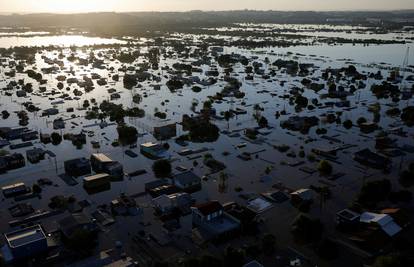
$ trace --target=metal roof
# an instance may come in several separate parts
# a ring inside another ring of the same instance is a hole
[[[8,243],[11,248],[15,248],[21,246],[34,242],[41,240],[46,238],[45,234],[40,226],[41,225],[35,225],[30,227],[5,234],[5,237]]]

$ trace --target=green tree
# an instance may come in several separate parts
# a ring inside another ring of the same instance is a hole
[[[318,245],[316,253],[322,258],[326,260],[332,260],[338,257],[338,249],[337,244],[332,241],[329,240],[329,239],[325,239]]]
[[[51,135],[52,144],[55,145],[59,145],[62,141],[62,137],[59,133],[55,132],[54,131]]]
[[[401,256],[397,254],[388,254],[390,255],[386,255],[377,257],[372,266],[373,267],[400,267],[405,266],[402,261]]]
[[[265,234],[262,239],[262,249],[265,255],[270,255],[274,253],[276,243],[276,239],[274,235],[267,233],[269,234]]]
[[[263,116],[262,115],[258,121],[258,123],[259,127],[263,128],[268,127],[268,120]]]
[[[93,232],[89,231],[85,229],[77,229],[67,241],[66,239],[66,244],[68,248],[79,253],[83,255],[88,255],[92,252],[96,245],[97,234]]]
[[[343,123],[343,127],[346,129],[348,129],[352,128],[353,124],[351,120],[345,120]]]
[[[291,229],[292,233],[296,240],[302,242],[306,243],[310,243],[315,242],[320,240],[323,232],[323,224],[317,219],[312,219],[302,214],[295,219],[296,220],[292,223],[292,227]]]
[[[224,266],[229,267],[239,267],[243,265],[244,263],[245,258],[245,254],[243,250],[234,248],[235,247],[228,246],[226,249],[224,257]]]
[[[172,167],[170,161],[163,159],[155,161],[152,167],[154,174],[157,178],[162,178],[170,176],[170,175],[172,171]]]
[[[37,183],[33,184],[32,188],[32,192],[35,194],[40,194],[42,192],[42,188],[37,184],[35,184]]]
[[[319,172],[323,175],[328,175],[332,173],[333,169],[332,165],[327,161],[325,160],[321,160],[319,163],[317,168]]]
[[[119,138],[119,142],[123,145],[130,145],[136,143],[138,135],[138,132],[136,128],[132,126],[129,126],[121,124],[121,125],[117,127],[117,130]]]

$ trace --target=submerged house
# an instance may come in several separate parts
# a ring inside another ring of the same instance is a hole
[[[71,176],[77,177],[90,174],[91,172],[91,167],[90,160],[85,158],[75,158],[77,159],[68,160],[64,162],[64,167],[66,174],[67,174]]]
[[[51,142],[51,135],[49,134],[40,133],[40,140],[43,144],[47,144]]]
[[[189,193],[197,191],[201,189],[201,178],[195,174],[191,171],[181,173],[177,174],[172,177],[173,183],[176,186],[182,190]]]
[[[162,195],[153,199],[152,201],[154,205],[155,210],[160,214],[163,215],[170,214],[176,212],[180,212],[184,214],[188,213],[192,210],[189,208],[193,205],[193,200],[190,194],[183,192],[179,192],[181,193],[176,193],[168,195]]]
[[[155,143],[149,142],[140,145],[140,151],[142,154],[151,158],[157,159],[164,158],[168,156],[168,154],[165,148],[159,143]]]
[[[58,222],[60,229],[64,238],[69,239],[71,239],[77,231],[82,230],[89,232],[95,232],[98,230],[97,225],[88,218],[85,214],[81,213],[74,213],[70,215],[69,216],[62,219]]]
[[[53,122],[53,129],[57,130],[60,129],[64,129],[65,127],[65,121],[61,118],[57,119],[56,118]]]
[[[345,209],[336,213],[336,221],[337,225],[342,226],[354,226],[358,224],[359,223],[360,215],[360,214],[353,211],[349,209]]]
[[[290,194],[291,199],[292,203],[299,203],[312,201],[314,196],[313,190],[309,189],[300,189],[291,193]]]
[[[354,154],[354,155],[353,159],[361,164],[369,166],[378,169],[388,169],[391,165],[392,164],[391,160],[385,157],[371,151],[372,150],[366,149],[362,149],[364,150],[359,151]]]
[[[86,144],[86,134],[82,133],[76,134],[65,134],[64,137],[65,140],[70,140],[75,146],[83,144]]]
[[[209,117],[204,115],[204,114],[196,116],[190,116],[186,114],[184,116],[183,114],[181,125],[182,123],[183,129],[183,130],[187,131],[188,130],[203,124],[208,123],[209,119]]]
[[[6,263],[12,263],[12,262],[26,259],[35,257],[47,252],[49,247],[46,235],[40,225],[34,225],[29,227],[21,229],[8,233],[4,235],[6,243],[1,250],[3,257]]]
[[[192,216],[193,232],[194,238],[201,240],[201,242],[210,241],[218,241],[229,238],[233,236],[239,232],[241,224],[237,219],[225,212],[223,206],[217,201],[210,201],[192,207]]]
[[[369,212],[363,212],[360,217],[360,221],[361,223],[370,224],[375,226],[381,228],[381,230],[385,232],[388,236],[392,237],[399,233],[402,229],[394,220],[390,215],[386,214],[380,214]]]
[[[103,172],[108,174],[114,177],[121,178],[122,178],[124,174],[123,172],[123,168],[122,164],[116,161],[114,161],[104,154],[102,153],[98,153],[96,154],[92,154],[90,160],[92,168],[96,173],[101,173]]]
[[[0,136],[8,140],[14,140],[22,138],[23,134],[28,131],[29,131],[27,127],[19,127],[13,128],[7,127],[3,127],[1,128],[0,129]]]
[[[311,127],[317,126],[319,123],[319,118],[314,116],[310,117],[304,116],[306,117],[293,116],[286,120],[281,122],[280,124],[282,128],[287,129],[293,131],[299,131],[303,133],[307,133]]]
[[[24,184],[26,183],[19,182],[21,183],[17,183],[5,186],[1,188],[3,194],[6,198],[11,197],[18,195],[24,194],[29,192],[31,190]]]
[[[242,266],[245,267],[264,267],[262,264],[255,260],[254,260],[252,261],[251,261],[247,263],[244,265]]]
[[[84,188],[89,190],[93,189],[102,188],[109,185],[110,183],[110,175],[105,173],[102,173],[98,174],[89,176],[85,176],[83,179],[83,184]]]
[[[37,163],[41,160],[45,159],[45,153],[47,152],[40,148],[32,148],[34,149],[27,150],[26,153],[27,160],[31,163]]]
[[[177,135],[176,130],[176,123],[172,123],[174,124],[170,124],[158,127],[154,127],[154,131],[153,133],[154,137],[158,140],[167,140],[176,136]]]
[[[389,246],[393,239],[399,236],[403,229],[409,226],[411,221],[409,214],[398,208],[392,208],[388,209],[385,209],[378,212],[370,212],[368,211],[361,213],[348,209],[341,210],[336,215],[336,221],[341,230],[347,235],[349,240],[353,242],[366,251],[376,253],[383,252],[385,248]]]
[[[131,197],[124,194],[121,194],[119,197],[111,201],[111,211],[116,215],[125,215],[134,216],[140,213],[141,210],[137,204],[134,198]]]
[[[2,148],[11,144],[10,143],[8,140],[0,139],[0,148]]]
[[[25,166],[25,159],[23,155],[19,153],[15,153],[10,155],[0,156],[0,173],[15,169],[17,169]]]
[[[225,212],[226,212],[232,216],[240,221],[241,225],[241,230],[245,233],[251,233],[256,231],[257,227],[258,218],[259,218],[258,214],[249,208],[245,206],[232,202],[223,205]]]
[[[51,108],[43,110],[42,115],[43,116],[50,116],[57,115],[59,112],[60,111],[56,108]]]
[[[26,132],[22,133],[21,137],[22,141],[29,141],[38,139],[38,132],[36,131],[32,131],[28,130],[30,131],[24,131]]]

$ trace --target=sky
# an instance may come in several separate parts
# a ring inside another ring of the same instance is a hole
[[[387,10],[414,9],[414,0],[0,0],[0,13],[7,13],[11,12],[24,13],[52,12],[57,13],[69,13],[88,12],[111,11],[119,12],[140,11],[177,11],[200,10],[237,10],[244,9],[267,10],[339,10]]]

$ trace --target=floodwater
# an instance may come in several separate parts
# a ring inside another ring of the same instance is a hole
[[[300,46],[285,48],[280,48],[275,51],[284,53],[289,52],[303,54],[314,57],[317,56],[321,56],[328,57],[331,62],[337,61],[340,65],[346,62],[352,62],[362,64],[375,64],[390,65],[395,67],[402,66],[407,49],[414,51],[414,45],[411,43],[407,44],[395,44],[373,45],[366,46],[362,45],[343,44],[341,45],[326,45]],[[408,65],[414,65],[414,57],[410,56]]]
[[[119,40],[107,38],[91,37],[79,35],[60,35],[58,36],[45,36],[23,37],[16,36],[10,37],[0,37],[0,48],[6,48],[22,46],[26,46],[30,47],[37,46],[61,46],[65,47],[74,46],[87,46],[91,45],[114,44],[123,44],[127,42]]]
[[[203,191],[194,195],[197,200],[217,199],[223,202],[232,201],[244,202],[234,188],[240,186],[244,193],[260,193],[271,189],[273,184],[282,183],[288,188],[297,189],[314,185],[329,185],[335,197],[328,205],[330,210],[323,212],[316,207],[310,212],[321,215],[323,221],[332,224],[335,211],[346,207],[352,200],[366,179],[375,179],[383,176],[382,172],[362,167],[352,160],[353,153],[364,148],[375,149],[375,133],[362,136],[357,126],[347,131],[341,125],[322,123],[318,126],[328,129],[327,136],[339,139],[340,143],[329,142],[315,133],[316,127],[312,128],[307,136],[280,128],[280,122],[293,115],[306,116],[314,115],[321,118],[330,113],[342,112],[341,120],[351,119],[354,123],[361,115],[372,121],[372,114],[367,111],[367,106],[379,102],[381,106],[381,120],[379,124],[385,131],[391,128],[391,124],[399,126],[408,133],[407,137],[391,136],[399,141],[397,145],[412,144],[414,130],[406,126],[398,119],[388,117],[384,114],[392,103],[391,99],[377,100],[368,88],[383,81],[371,79],[364,81],[367,86],[358,93],[347,98],[355,108],[347,111],[336,106],[297,112],[285,96],[294,87],[304,88],[301,84],[302,77],[292,76],[266,62],[282,59],[314,64],[308,77],[322,84],[321,71],[329,67],[335,68],[348,66],[352,62],[362,74],[375,73],[380,70],[385,78],[391,69],[401,66],[408,47],[413,48],[412,44],[364,45],[338,45],[317,44],[284,48],[249,49],[224,46],[224,52],[244,55],[252,62],[261,63],[266,74],[273,69],[277,74],[267,80],[256,74],[253,81],[245,80],[244,66],[236,63],[231,76],[238,78],[243,84],[240,90],[246,94],[243,99],[226,99],[213,104],[218,114],[231,108],[241,107],[248,112],[244,115],[239,115],[231,119],[228,126],[226,120],[216,119],[212,121],[221,129],[241,134],[240,138],[222,134],[215,143],[190,143],[189,148],[194,149],[206,147],[213,156],[227,165],[226,171],[229,175],[227,192],[223,193],[218,190],[217,175],[211,175],[207,181],[203,181]],[[51,121],[60,117],[66,119],[66,128],[56,132],[67,133],[93,132],[82,149],[75,148],[70,141],[64,141],[58,146],[41,144],[36,141],[35,146],[50,150],[57,155],[55,159],[49,157],[37,164],[27,163],[26,167],[0,175],[0,186],[22,181],[31,186],[38,178],[50,178],[57,187],[45,187],[41,199],[29,200],[35,209],[46,209],[50,197],[59,194],[76,196],[78,200],[89,199],[95,206],[109,202],[121,193],[135,194],[143,191],[145,182],[154,180],[151,169],[152,161],[139,154],[139,148],[132,148],[139,156],[133,159],[123,153],[128,147],[114,147],[110,144],[117,138],[116,126],[112,125],[102,129],[98,126],[91,126],[99,121],[85,119],[85,110],[79,109],[85,100],[95,99],[98,104],[109,99],[108,89],[115,89],[122,97],[112,101],[125,107],[139,107],[147,112],[145,118],[125,118],[127,123],[136,127],[141,135],[138,139],[138,144],[155,140],[151,134],[153,127],[169,123],[180,122],[183,114],[194,114],[191,110],[192,102],[198,102],[198,111],[207,98],[221,91],[226,84],[223,79],[223,69],[219,66],[220,76],[216,85],[204,86],[202,92],[194,93],[189,85],[172,94],[164,84],[174,75],[166,69],[176,63],[191,63],[199,58],[184,58],[171,47],[163,47],[158,70],[148,70],[154,78],[141,83],[139,87],[128,90],[124,88],[122,80],[123,72],[118,70],[124,65],[138,70],[138,64],[147,61],[142,55],[134,64],[123,64],[111,59],[114,50],[106,49],[80,48],[76,50],[77,57],[86,58],[91,52],[104,61],[105,69],[98,69],[91,66],[80,66],[66,59],[74,52],[67,48],[56,51],[42,51],[36,55],[35,63],[31,68],[39,70],[49,66],[43,58],[57,59],[61,50],[64,56],[64,67],[55,73],[43,75],[48,81],[47,85],[40,85],[22,73],[17,73],[15,78],[8,78],[3,74],[10,69],[6,64],[0,68],[0,89],[5,87],[10,80],[24,79],[31,82],[35,93],[25,98],[18,98],[14,92],[8,97],[2,89],[0,99],[0,110],[7,110],[12,114],[9,118],[0,122],[2,126],[17,126],[18,120],[14,111],[22,110],[24,102],[30,101],[43,109],[54,107],[59,108],[60,114],[48,117],[40,117],[40,113],[27,113],[30,119],[28,128],[44,133],[54,132]],[[79,157],[87,157],[96,152],[102,152],[123,164],[126,173],[142,169],[148,170],[145,175],[112,183],[111,190],[88,196],[79,177],[77,186],[68,186],[57,175],[63,173],[63,161]],[[328,181],[317,174],[309,175],[287,164],[305,160],[304,166],[315,168],[317,163],[299,157],[291,158],[273,148],[273,146],[288,144],[295,154],[303,149],[307,156],[313,148],[330,149],[342,144],[353,144],[357,146],[338,153],[338,161],[333,164],[335,172],[343,172],[344,176],[334,181]],[[42,46],[55,45],[59,46],[103,44],[120,44],[124,41],[80,36],[48,36],[44,37],[0,37],[0,47],[25,46]],[[95,90],[85,93],[76,100],[66,100],[61,104],[52,105],[64,92],[73,97],[74,88],[81,89],[75,84],[65,86],[61,93],[55,95],[47,94],[57,87],[57,75],[81,78],[85,75],[90,77],[93,72],[107,78],[108,84],[101,86],[95,83]],[[243,137],[243,129],[258,126],[253,117],[255,104],[259,104],[263,109],[262,113],[268,120],[272,128],[268,135],[261,135],[258,142],[250,142]],[[193,167],[194,160],[179,156],[176,152],[185,149],[170,139],[169,144],[174,166]],[[11,218],[6,208],[15,202],[8,198],[2,203],[0,230],[4,233],[8,228],[7,223]],[[321,94],[327,93],[326,89],[318,93],[305,88],[303,94],[310,99],[315,98],[323,103],[340,101],[337,99],[322,99]],[[199,157],[193,171],[201,176],[211,173]],[[401,159],[395,157],[393,171],[387,176],[393,179],[393,185],[398,188],[398,166]],[[257,157],[246,162],[236,157],[242,152],[260,152]],[[191,75],[207,78],[204,72],[217,65],[214,60],[211,66],[205,64],[201,66],[203,73],[194,73]],[[268,165],[272,167],[269,181],[259,181]],[[153,116],[155,109],[167,113],[167,120],[160,120]],[[134,104],[131,97],[136,94],[144,96],[141,104]],[[292,219],[297,213],[290,207],[283,218]],[[396,104],[401,108],[413,104],[413,98]],[[349,89],[350,79],[342,79],[336,83]],[[138,48],[144,54],[148,47],[122,48],[126,53]],[[279,233],[278,238],[289,243],[288,233]],[[403,164],[414,160],[413,154],[407,154]],[[75,108],[75,118],[71,118],[72,113],[66,113],[66,108]],[[97,141],[102,146],[98,149],[92,148],[91,141]],[[286,114],[276,119],[275,112],[286,110]],[[38,93],[39,86],[47,86],[45,94]],[[236,144],[247,142],[246,148],[236,149]],[[112,81],[111,76],[120,73],[119,82]],[[28,147],[12,151],[24,154]],[[408,64],[414,65],[414,57],[410,56]],[[161,90],[155,90],[152,85],[161,85]],[[178,135],[185,133],[178,125]],[[277,222],[287,227],[286,220]],[[195,51],[196,47],[189,46],[190,51]],[[287,82],[283,87],[281,81]]]
[[[233,27],[211,28],[207,28],[210,30],[216,30],[220,32],[253,31],[262,33],[277,34],[298,35],[316,37],[340,38],[366,40],[370,39],[383,40],[410,40],[414,31],[414,30],[382,32],[380,27],[345,26],[328,25],[298,24],[238,24]]]

